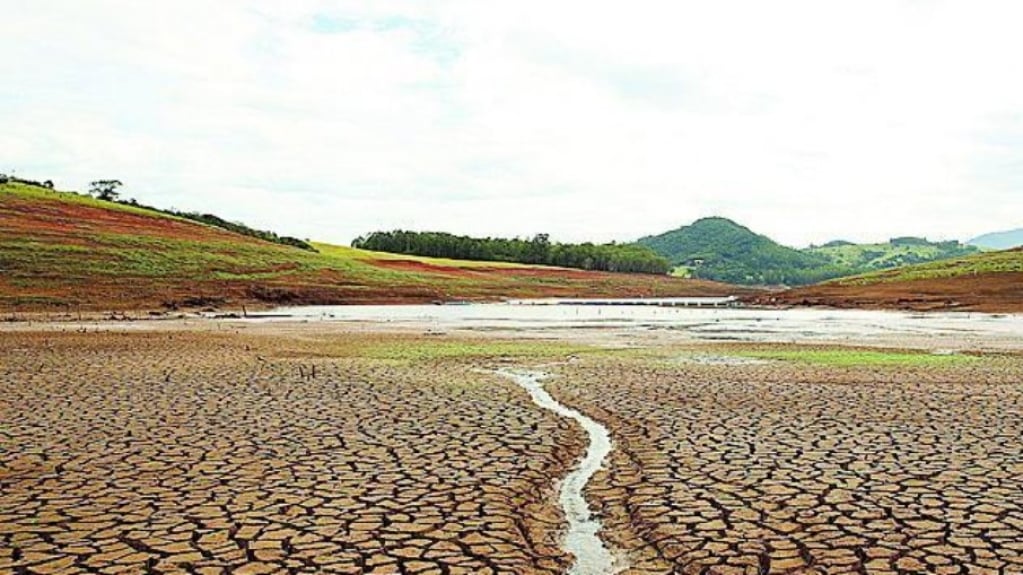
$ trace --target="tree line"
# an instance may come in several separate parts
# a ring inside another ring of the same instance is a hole
[[[743,285],[799,286],[813,284],[832,279],[852,275],[858,271],[853,268],[837,264],[823,263],[813,267],[800,267],[789,264],[780,264],[765,260],[759,260],[753,263],[722,260],[706,262],[697,267],[690,268],[690,277]]]
[[[587,243],[575,244],[551,242],[548,234],[538,234],[531,239],[476,238],[440,232],[419,232],[396,230],[385,232],[375,232],[355,239],[351,245],[356,248],[393,253],[442,258],[547,265],[587,270],[632,273],[665,274],[671,269],[670,262],[647,247],[632,244],[599,244]]]
[[[318,251],[309,242],[295,237],[278,235],[275,232],[251,228],[242,223],[228,221],[216,215],[193,212],[185,212],[172,209],[167,210],[158,210],[171,215],[198,222],[269,242],[314,252]],[[129,205],[138,205],[132,201],[128,201]]]
[[[0,184],[12,183],[40,187],[53,190],[54,184],[52,180],[39,181],[22,178],[4,173],[0,173]]]

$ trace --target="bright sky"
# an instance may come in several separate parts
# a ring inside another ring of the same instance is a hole
[[[193,0],[146,2],[135,0],[0,0],[0,171],[56,182],[60,188],[85,189],[91,179],[120,178],[126,195],[157,206],[206,211],[297,236],[345,243],[368,230],[401,228],[505,236],[548,232],[556,240],[628,240],[677,227],[703,216],[724,215],[792,246],[841,238],[866,242],[903,234],[955,240],[1023,224],[1023,2],[974,0],[569,2],[397,1],[382,2]]]

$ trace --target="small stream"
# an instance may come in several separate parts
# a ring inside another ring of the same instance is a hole
[[[501,375],[511,378],[528,392],[536,404],[561,416],[576,421],[587,433],[590,442],[585,456],[560,484],[558,499],[568,522],[568,529],[563,540],[563,548],[575,557],[575,561],[569,573],[575,575],[609,575],[619,572],[622,567],[597,534],[601,526],[599,520],[593,517],[583,494],[583,490],[594,474],[601,468],[606,457],[611,452],[611,442],[608,430],[602,425],[579,412],[558,402],[545,390],[541,382],[547,375],[540,372],[499,371]]]

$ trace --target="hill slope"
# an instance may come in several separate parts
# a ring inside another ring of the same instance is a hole
[[[953,309],[995,312],[1023,312],[1023,248],[978,254],[956,259],[929,263],[882,271],[846,278],[766,296],[750,298],[751,303],[786,305],[819,305],[837,307],[891,308],[920,310]]]
[[[638,243],[667,258],[687,275],[699,278],[741,284],[805,285],[836,278],[907,265],[964,256],[978,252],[976,247],[963,245],[955,241],[931,242],[923,238],[910,237],[894,238],[888,242],[876,244],[855,244],[839,240],[801,250],[784,246],[726,218],[706,218],[663,234],[642,238]]]
[[[780,245],[769,238],[758,234],[728,219],[713,217],[698,220],[692,224],[658,235],[641,238],[637,243],[649,247],[676,265],[685,267],[693,277],[743,284],[779,284],[796,285],[805,284],[842,275],[846,270],[835,268],[827,258]]]
[[[982,248],[1000,250],[1008,249],[1023,246],[1023,228],[1018,229],[992,233],[982,235],[968,241],[968,244]]]
[[[856,244],[838,241],[829,243],[822,246],[808,248],[803,252],[826,257],[834,266],[854,273],[862,273],[960,257],[980,252],[977,247],[961,244],[955,241],[932,242],[922,238],[905,237],[892,239],[888,242],[873,244]]]
[[[235,305],[248,302],[275,304],[390,303],[461,299],[493,300],[508,297],[596,297],[724,295],[736,292],[731,286],[708,282],[684,281],[664,276],[600,273],[525,265],[441,260],[388,254],[317,244],[318,253],[276,244],[207,225],[148,210],[22,184],[0,184],[0,308],[49,309],[66,306],[88,309],[143,309],[189,305]]]

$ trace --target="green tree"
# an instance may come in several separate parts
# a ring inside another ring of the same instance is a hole
[[[123,183],[119,180],[113,179],[108,180],[97,180],[90,183],[89,193],[98,199],[108,201],[116,201],[119,196],[118,188],[122,187]]]
[[[369,250],[445,258],[542,264],[593,270],[638,273],[665,274],[670,268],[668,260],[658,255],[651,249],[633,244],[567,244],[551,242],[548,234],[538,234],[530,239],[475,238],[439,232],[415,232],[396,230],[388,232],[375,232],[356,238],[352,243],[353,247]]]

